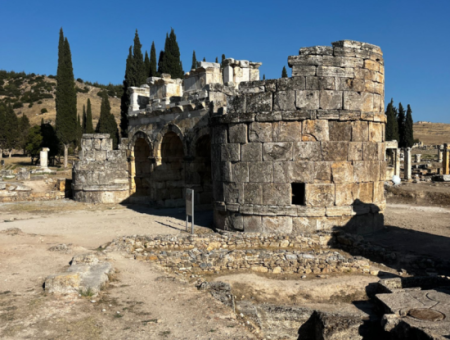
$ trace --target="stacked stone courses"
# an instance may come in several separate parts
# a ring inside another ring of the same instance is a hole
[[[384,134],[386,119],[384,112],[384,65],[381,49],[374,45],[346,40],[333,43],[331,48],[319,46],[300,49],[299,56],[290,56],[287,61],[292,69],[292,77],[273,80],[245,82],[240,83],[238,95],[227,97],[226,114],[212,116],[212,172],[215,203],[215,223],[217,227],[229,230],[240,230],[252,232],[274,232],[293,233],[316,230],[327,230],[344,226],[350,231],[367,232],[383,227],[383,211],[385,207],[384,182],[386,170]],[[299,205],[292,204],[292,183],[304,183],[304,203]]]

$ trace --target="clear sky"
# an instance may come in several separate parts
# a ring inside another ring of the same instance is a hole
[[[94,82],[118,84],[122,82],[127,54],[137,28],[144,51],[149,49],[154,40],[158,54],[163,47],[166,33],[173,27],[177,36],[185,72],[191,66],[192,50],[196,51],[197,59],[211,61],[224,54],[228,57],[264,62],[260,73],[266,75],[266,79],[279,78],[289,55],[296,55],[300,46],[329,45],[333,41],[348,39],[368,42],[380,46],[384,52],[386,77],[386,104],[392,97],[396,103],[411,104],[414,120],[450,123],[450,0],[390,0],[368,1],[363,0],[297,1],[269,0],[228,2],[218,1],[117,1],[113,0],[105,1],[46,1],[13,1],[1,0],[0,5],[1,18],[0,41],[0,69],[48,74],[56,74],[58,34],[61,26],[71,46],[75,77]]]

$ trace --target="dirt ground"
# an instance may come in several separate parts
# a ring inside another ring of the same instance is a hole
[[[123,235],[146,234],[176,234],[185,232],[184,209],[157,210],[137,206],[107,205],[92,205],[63,200],[46,202],[28,202],[0,205],[0,339],[248,339],[255,338],[230,309],[214,299],[207,293],[196,289],[194,285],[149,263],[136,261],[126,254],[108,253],[109,260],[118,271],[113,282],[97,297],[58,297],[44,293],[42,287],[45,277],[63,271],[74,254],[96,252],[99,246]],[[410,250],[427,253],[437,256],[450,256],[450,208],[430,207],[389,204],[385,216],[386,227],[374,241],[388,243],[393,247],[406,247]],[[339,303],[348,298],[342,293],[359,285],[363,286],[376,281],[377,277],[329,278],[330,282],[316,283],[309,281],[285,281],[261,277],[254,274],[237,274],[215,278],[230,283],[239,295],[252,294],[257,300],[262,294],[277,299],[277,293],[272,287],[283,287],[285,303],[289,303],[289,297],[304,292],[291,301],[300,302],[311,296],[321,297]],[[212,215],[204,212],[196,215],[196,222],[199,231],[207,232],[212,223]],[[63,243],[70,249],[63,252],[48,251],[50,247]],[[21,232],[7,231],[11,228],[19,228]]]

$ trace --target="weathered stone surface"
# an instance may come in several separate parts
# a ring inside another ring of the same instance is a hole
[[[251,204],[262,204],[262,196],[263,198],[262,189],[262,185],[258,183],[244,183],[244,203]]]
[[[281,121],[273,124],[273,140],[276,142],[294,142],[302,140],[302,123],[297,121],[287,122]]]
[[[336,185],[336,195],[335,202],[336,206],[351,205],[353,204],[355,200],[359,198],[359,185],[356,183],[339,183],[337,184]]]
[[[244,231],[247,232],[258,233],[262,232],[262,217],[260,216],[243,216]]]
[[[242,183],[223,183],[223,190],[225,202],[228,204],[235,203],[243,203],[244,189],[244,184]]]
[[[306,200],[306,205],[314,207],[323,207],[333,205],[335,200],[335,184],[306,184],[305,192]]]
[[[341,183],[352,182],[353,180],[353,167],[351,163],[346,161],[342,161],[344,162],[336,162],[332,163],[331,167],[332,173],[332,179],[334,183]]]
[[[352,141],[359,141],[364,142],[369,141],[369,123],[368,123],[364,121],[355,121],[351,123],[352,131]]]
[[[276,217],[263,217],[262,220],[262,226],[263,232],[268,233],[291,233],[292,231],[292,218],[290,217],[282,216],[278,216]]]
[[[250,144],[245,144],[241,145],[241,160],[244,162],[261,162],[262,160],[262,143],[248,143]]]
[[[379,155],[378,148],[378,143],[374,142],[366,142],[368,143],[363,143],[363,160],[366,161],[374,161],[379,160],[378,155]]]
[[[231,124],[229,127],[229,135],[230,143],[247,143],[247,133],[248,135],[247,129],[247,125],[245,124]]]
[[[229,162],[229,161],[233,162],[240,161],[240,153],[241,155],[240,148],[240,144],[236,143],[227,143],[229,144],[225,144],[221,145],[221,160]]]
[[[307,120],[302,123],[303,124],[302,133],[302,141],[329,141],[329,129],[327,120]]]
[[[376,203],[381,203],[385,202],[385,198],[384,181],[378,181],[373,183],[374,185],[373,202]],[[385,171],[384,174],[386,173]]]
[[[349,142],[339,142],[325,141],[321,143],[322,149],[323,160],[326,161],[346,161],[348,158],[348,152]]]
[[[292,220],[292,231],[294,234],[299,233],[303,233],[308,232],[312,233],[317,231],[318,229],[318,222],[317,218],[305,217],[293,217]]]
[[[317,69],[317,76],[331,77],[335,76],[336,77],[344,77],[353,78],[355,74],[353,68],[345,68],[329,66],[318,66]]]
[[[355,161],[362,160],[363,158],[363,143],[359,142],[351,142],[350,144],[349,142],[348,160],[351,161]]]
[[[304,47],[300,48],[299,53],[301,55],[327,55],[332,56],[333,54],[333,47],[327,46],[315,46],[311,47]]]
[[[369,122],[369,140],[372,142],[382,142],[383,140],[383,136],[384,124],[377,123],[375,122]]]
[[[288,181],[298,183],[312,183],[316,177],[315,174],[314,162],[295,161],[297,162],[287,162],[288,176]]]
[[[315,66],[295,65],[292,68],[292,77],[303,76],[315,76],[316,74],[316,68]]]
[[[239,183],[248,182],[249,180],[249,173],[248,164],[250,163],[244,162],[238,162],[240,163],[233,164],[231,165],[232,169],[232,181]]]
[[[273,163],[271,162],[250,162],[248,166],[249,166],[249,182],[266,183],[274,182],[273,181]]]
[[[374,183],[372,182],[368,182],[366,183],[360,183],[359,187],[360,187],[359,199],[364,203],[372,203],[373,201],[373,197]]]
[[[350,91],[361,92],[365,90],[365,83],[364,79],[348,78],[336,78],[337,84],[337,90],[342,91]]]
[[[343,107],[343,92],[341,91],[325,90],[321,90],[319,96],[319,108],[322,109],[326,110],[331,109],[331,110],[338,109],[342,109]]]
[[[293,156],[293,144],[288,142],[279,142],[275,143],[263,143],[263,161],[267,161],[292,160]]]
[[[289,183],[290,181],[288,170],[288,165],[291,161],[276,161],[274,162],[273,163],[273,182],[276,183]]]
[[[351,141],[352,137],[352,126],[347,122],[331,121],[327,124],[329,124],[329,140],[332,141]]]
[[[282,119],[286,121],[301,121],[307,119],[315,119],[316,117],[316,110],[312,110],[300,109],[302,110],[290,111],[282,111]]]
[[[272,111],[272,93],[270,92],[263,92],[265,93],[251,94],[247,94],[247,100],[246,111],[244,112],[250,112],[252,113],[261,111],[264,112]]]
[[[274,96],[274,110],[279,111],[289,111],[294,110],[296,109],[295,102],[295,91],[291,90],[292,91],[280,91],[275,93]]]
[[[281,78],[277,80],[277,90],[279,91],[304,90],[305,88],[305,77],[297,76],[295,77],[285,78]]]
[[[331,180],[331,162],[314,162],[314,181],[318,183],[329,183]]]
[[[254,122],[249,125],[249,141],[252,142],[271,142],[273,141],[272,134],[272,125],[273,124],[269,123]]]
[[[293,144],[293,160],[314,161],[320,161],[323,159],[322,156],[321,144],[313,142],[298,142]]]
[[[280,183],[272,183],[268,184],[263,184],[263,204],[270,205],[291,205],[291,188],[290,184]]]
[[[309,90],[298,90],[300,91],[296,91],[296,107],[300,109],[312,110],[313,109],[319,109],[320,105],[319,104],[319,91]]]

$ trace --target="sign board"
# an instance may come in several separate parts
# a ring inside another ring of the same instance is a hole
[[[191,233],[194,234],[194,190],[192,189],[187,189],[186,192],[186,232],[188,229],[188,225],[189,217],[190,215],[192,220],[191,223]]]

